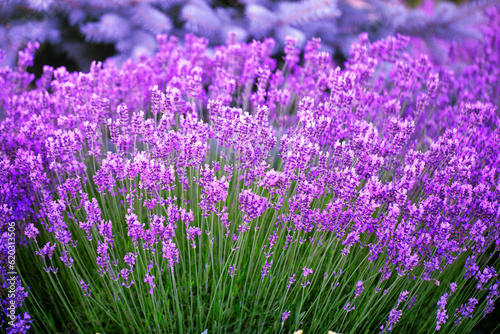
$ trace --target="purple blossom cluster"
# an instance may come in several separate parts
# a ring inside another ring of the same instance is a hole
[[[437,316],[436,327],[436,331],[441,329],[441,325],[445,323],[447,323],[446,322],[448,318],[446,307],[447,301],[447,297],[448,299],[449,295],[447,292],[440,297],[440,299],[437,304],[438,305]]]
[[[378,269],[383,282],[395,274],[432,282],[461,256],[466,259],[464,280],[475,279],[477,290],[487,292],[487,314],[498,297],[497,267],[484,265],[477,260],[487,252],[500,251],[500,192],[498,186],[500,171],[500,121],[498,108],[500,55],[500,13],[497,7],[488,10],[491,25],[484,28],[484,39],[468,49],[466,57],[457,55],[448,67],[434,65],[426,55],[412,56],[404,52],[411,41],[401,35],[372,43],[361,33],[343,70],[335,65],[315,38],[307,44],[303,63],[294,38],[287,38],[283,70],[271,56],[274,39],[241,43],[231,34],[226,45],[216,47],[212,55],[207,54],[207,40],[188,34],[183,44],[175,37],[158,36],[158,54],[121,65],[93,63],[89,73],[70,73],[64,68],[45,67],[43,76],[30,87],[34,77],[26,72],[38,44],[30,44],[20,55],[16,69],[1,68],[0,178],[2,255],[9,221],[15,220],[17,243],[34,243],[45,270],[57,274],[59,259],[69,270],[76,265],[76,245],[85,242],[91,245],[97,273],[104,278],[121,279],[123,287],[131,288],[138,273],[139,252],[161,253],[173,276],[175,265],[187,260],[181,248],[189,241],[193,247],[208,247],[209,242],[229,243],[235,252],[243,232],[276,224],[261,268],[262,281],[279,261],[274,252],[286,251],[289,244],[298,241],[319,248],[328,237],[337,240],[345,257],[357,246],[369,249],[368,263],[385,263]],[[137,284],[148,284],[149,294],[155,294],[162,268],[152,261]],[[436,331],[447,322],[446,302],[457,288],[456,283],[438,302]],[[455,311],[456,323],[472,315],[479,301],[473,298]],[[354,288],[356,303],[367,295],[369,281],[359,279]],[[403,314],[394,307],[381,331],[391,331]],[[29,317],[20,315],[12,328],[29,327]],[[82,279],[79,283],[86,296],[90,296],[91,287]],[[224,226],[226,239],[209,235]],[[345,302],[344,311],[355,311],[354,300]],[[296,273],[283,281],[289,290],[294,282]],[[304,279],[318,268],[302,268]],[[398,297],[398,306],[406,301],[408,291]],[[236,271],[234,263],[225,273],[233,277]],[[17,296],[25,296],[25,289],[19,284]],[[126,241],[131,249],[115,246]],[[282,317],[283,324],[290,313],[286,310]],[[15,307],[23,305],[19,297]],[[7,276],[4,266],[0,275]]]

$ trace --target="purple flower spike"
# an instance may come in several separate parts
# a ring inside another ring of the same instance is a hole
[[[354,297],[355,299],[360,296],[364,288],[363,283],[363,281],[358,281],[356,285],[355,293],[355,297]]]
[[[273,262],[273,260],[272,260],[269,262],[268,263],[266,259],[266,263],[263,265],[261,275],[263,280],[265,276],[269,273],[269,269],[271,266]]]
[[[449,295],[448,293],[444,293],[440,298],[440,299],[437,304],[439,307],[436,318],[436,330],[440,330],[442,324],[446,323],[446,322],[448,318],[447,312],[445,308],[447,303],[447,299]]]
[[[131,267],[133,267],[135,263],[135,261],[136,255],[133,253],[129,253],[124,256],[124,262],[130,266]]]
[[[303,276],[306,277],[310,274],[314,273],[313,272],[313,270],[309,268],[304,268],[306,267],[302,268],[303,272]]]
[[[187,239],[189,240],[193,240],[196,236],[200,236],[202,233],[200,228],[196,227],[188,227],[187,230]]]
[[[233,265],[229,268],[228,273],[231,277],[233,277],[237,274],[234,272],[237,270],[234,265]]]
[[[283,313],[282,318],[281,320],[282,324],[283,325],[286,319],[290,316],[290,312],[287,310],[286,309]]]
[[[352,306],[350,302],[346,302],[346,303],[343,308],[348,312],[350,312],[355,309],[355,305],[353,303]]]
[[[84,295],[88,297],[91,295],[91,288],[90,290],[89,285],[84,283],[83,279],[82,278],[80,283],[81,287],[85,292],[85,294]]]
[[[293,274],[293,275],[289,277],[288,284],[286,288],[289,289],[294,282],[295,282],[295,278],[296,274]]]
[[[33,223],[30,223],[26,228],[24,234],[25,232],[26,237],[30,239],[35,239],[35,243],[36,241],[36,237],[39,233],[38,229],[35,227]]]
[[[401,292],[398,298],[398,302],[397,305],[398,307],[401,303],[405,302],[409,294],[410,293],[406,290],[402,292]]]
[[[394,325],[400,320],[402,313],[402,311],[395,308],[394,308],[390,311],[388,320],[385,325],[380,326],[381,332],[379,333],[384,333],[392,331]]]

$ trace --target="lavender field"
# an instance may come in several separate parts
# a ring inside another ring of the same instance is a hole
[[[408,29],[396,28],[383,37],[356,30],[356,40],[348,48],[311,32],[303,42],[293,32],[280,39],[279,29],[245,28],[254,39],[242,40],[241,34],[224,30],[225,41],[215,43],[202,34],[157,34],[153,53],[122,54],[106,61],[93,61],[88,71],[75,71],[43,64],[41,76],[32,74],[40,41],[28,41],[9,67],[13,49],[0,50],[0,143],[0,291],[2,330],[8,333],[288,333],[474,333],[499,333],[500,208],[500,4],[483,2],[471,38],[428,40]],[[346,49],[345,62],[333,56]],[[339,4],[338,21],[347,10]]]

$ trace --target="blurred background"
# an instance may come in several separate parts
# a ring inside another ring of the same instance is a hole
[[[313,37],[321,37],[323,49],[333,55],[339,64],[343,64],[348,54],[349,47],[361,32],[368,32],[372,41],[399,33],[419,39],[436,62],[442,61],[447,56],[442,42],[456,42],[480,38],[481,34],[478,28],[481,22],[483,9],[500,1],[488,0],[473,1],[391,0],[313,0],[291,1],[255,0],[107,0],[0,0],[0,48],[7,52],[2,65],[15,65],[18,50],[23,49],[29,39],[41,42],[33,70],[37,75],[41,74],[42,65],[64,66],[70,71],[87,71],[92,60],[102,60],[111,59],[119,63],[128,58],[137,58],[143,55],[153,55],[156,49],[156,34],[163,33],[177,36],[182,40],[185,34],[190,32],[209,38],[211,45],[225,43],[229,32],[234,32],[240,42],[274,36],[277,42],[275,48],[277,56],[287,34],[296,37],[300,46]]]

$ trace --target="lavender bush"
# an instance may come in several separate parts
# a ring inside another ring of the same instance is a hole
[[[452,50],[448,66],[435,66],[425,54],[411,56],[405,52],[409,39],[400,35],[372,43],[361,33],[343,70],[337,67],[315,38],[307,42],[302,58],[295,37],[286,38],[284,66],[279,69],[271,55],[275,41],[269,38],[247,44],[238,42],[233,34],[209,56],[206,39],[187,34],[183,45],[175,36],[157,35],[159,50],[154,56],[126,61],[121,67],[93,62],[89,73],[70,73],[64,68],[45,67],[43,76],[32,85],[33,76],[27,73],[38,43],[29,43],[14,69],[2,68],[0,77],[2,109],[0,128],[1,159],[2,303],[7,333],[25,332],[31,327],[42,332],[289,332],[303,328],[307,334],[332,330],[341,333],[431,332],[466,333],[494,308],[498,295],[500,235],[499,182],[500,10],[496,6],[485,11],[490,23],[483,27],[483,41]],[[9,255],[11,238],[16,239],[15,266]]]

